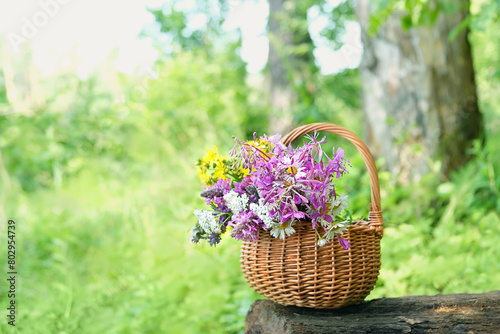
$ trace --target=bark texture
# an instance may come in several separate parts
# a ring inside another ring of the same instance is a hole
[[[268,31],[269,43],[269,51],[268,58],[271,111],[269,129],[271,134],[278,133],[286,134],[292,129],[294,119],[293,114],[294,106],[298,103],[305,103],[304,99],[313,100],[315,88],[312,82],[313,73],[316,69],[314,64],[313,45],[308,29],[307,20],[307,9],[311,6],[310,1],[278,0],[269,0],[269,27]],[[296,87],[306,87],[301,89]],[[296,91],[300,89],[300,94]]]
[[[448,333],[453,334],[468,333],[500,333],[500,290],[483,294],[460,294],[429,296],[413,296],[397,298],[386,298],[369,301],[356,306],[333,310],[319,310],[279,305],[267,300],[257,300],[251,307],[246,318],[245,334],[325,334],[329,333],[356,334],[368,333],[372,334],[413,333]]]
[[[467,37],[469,30],[464,30],[452,41],[448,40],[449,33],[468,15],[469,1],[455,0],[461,9],[450,15],[440,14],[433,26],[422,26],[405,30],[401,26],[401,13],[393,13],[389,19],[382,24],[377,34],[371,38],[367,33],[370,14],[370,2],[366,0],[358,0],[356,10],[361,26],[364,51],[360,68],[363,85],[363,100],[366,123],[365,134],[375,155],[384,157],[389,170],[394,174],[400,176],[400,180],[417,180],[424,174],[433,169],[439,169],[446,176],[469,159],[467,152],[473,140],[482,136],[482,117],[478,109],[473,66],[470,47]],[[435,164],[439,159],[441,166]]]
[[[270,13],[269,18],[269,50],[268,61],[270,77],[270,94],[271,104],[273,111],[270,117],[270,133],[284,133],[288,131],[292,124],[293,120],[291,109],[292,100],[295,98],[293,91],[289,83],[287,70],[285,66],[287,56],[283,54],[284,45],[292,45],[293,41],[292,33],[284,28],[283,18],[290,15],[283,5],[287,0],[269,0]]]

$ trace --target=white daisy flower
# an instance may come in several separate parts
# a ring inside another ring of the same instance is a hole
[[[334,238],[336,234],[341,234],[348,229],[348,222],[346,221],[342,221],[344,222],[338,222],[334,225],[325,233],[324,238],[328,240],[330,240]]]
[[[287,222],[282,225],[277,225],[272,228],[270,232],[273,237],[283,239],[285,238],[285,234],[287,237],[296,232],[294,228],[292,226],[293,224]]]

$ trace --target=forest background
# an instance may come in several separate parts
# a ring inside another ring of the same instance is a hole
[[[6,38],[0,46],[2,65],[0,72],[0,205],[1,247],[6,255],[6,221],[16,220],[18,278],[16,299],[19,305],[15,329],[8,325],[3,310],[0,333],[242,333],[246,311],[258,296],[246,284],[239,268],[239,243],[228,238],[216,247],[189,243],[190,227],[196,222],[192,210],[203,207],[195,162],[216,144],[221,154],[233,148],[232,136],[251,139],[253,133],[269,133],[276,129],[278,120],[287,120],[281,127],[286,132],[296,125],[313,122],[331,122],[344,126],[363,137],[365,117],[362,108],[362,83],[357,67],[325,75],[313,54],[318,42],[307,38],[312,12],[321,13],[329,22],[321,37],[334,49],[345,47],[345,26],[356,21],[355,6],[351,1],[335,3],[306,0],[280,22],[305,39],[281,46],[281,54],[292,55],[296,65],[284,66],[286,81],[293,103],[286,110],[273,104],[271,66],[250,74],[241,55],[242,32],[222,29],[225,20],[238,1],[198,1],[194,9],[182,10],[172,1],[151,10],[157,23],[145,28],[141,38],[153,39],[160,55],[152,70],[124,74],[116,68],[116,53],[82,79],[68,66],[49,76],[39,76],[28,44],[13,58]],[[386,225],[382,242],[382,271],[370,298],[424,294],[482,292],[498,289],[500,280],[500,108],[500,41],[499,2],[494,0],[472,1],[470,14],[456,29],[470,29],[469,38],[472,49],[479,108],[484,120],[483,137],[463,149],[469,161],[443,176],[440,159],[426,159],[429,171],[415,179],[406,179],[388,169],[384,157],[377,157]],[[330,146],[342,145],[351,159],[351,172],[338,184],[350,197],[350,209],[357,215],[367,215],[369,182],[361,159],[347,142],[329,136]],[[372,17],[373,35],[394,10],[412,14],[401,22],[407,29],[434,24],[417,18],[434,15],[426,1],[381,1]],[[205,24],[193,30],[186,25],[194,15],[207,17]],[[0,306],[8,305],[7,284],[0,284]],[[442,7],[436,15],[449,15]],[[7,272],[7,259],[1,267]]]

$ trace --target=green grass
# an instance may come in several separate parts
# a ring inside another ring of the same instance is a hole
[[[243,330],[245,313],[257,296],[247,285],[239,269],[239,243],[226,238],[216,249],[204,244],[194,245],[189,242],[189,228],[195,222],[191,209],[205,205],[198,196],[199,184],[192,166],[193,157],[151,158],[150,164],[122,165],[120,174],[103,161],[87,161],[85,169],[58,188],[50,187],[31,193],[22,192],[16,180],[12,180],[6,215],[17,221],[18,259],[18,312],[15,330],[6,326],[5,318],[0,325],[0,332],[40,333],[237,333]],[[484,292],[495,289],[500,278],[500,245],[497,240],[500,233],[500,220],[496,211],[474,200],[473,193],[480,194],[482,188],[474,185],[485,180],[476,167],[482,162],[489,170],[487,157],[457,174],[448,185],[435,193],[437,178],[430,176],[419,184],[403,187],[391,187],[391,178],[385,173],[381,173],[385,217],[389,218],[382,243],[382,269],[379,281],[370,298],[402,295],[471,292]],[[354,167],[349,177],[357,181],[351,186],[364,189],[353,193],[352,203],[362,212],[367,200],[367,176]],[[5,289],[2,284],[0,304],[7,305]],[[361,164],[360,158],[353,158],[353,166]],[[441,201],[442,206],[433,207],[432,201]]]
[[[83,173],[59,190],[49,189],[27,196],[18,196],[15,210],[9,210],[8,215],[17,221],[18,259],[18,313],[16,331],[26,333],[208,333],[237,332],[241,330],[245,313],[256,296],[245,283],[238,267],[239,248],[238,243],[228,240],[215,249],[205,245],[192,245],[189,241],[189,228],[194,222],[191,213],[193,208],[202,204],[197,197],[198,186],[193,169],[177,169],[165,179],[161,179],[159,169],[147,178],[125,184],[109,175],[99,175],[97,167]],[[8,303],[3,290],[0,299],[2,305]],[[0,328],[6,330],[5,321]]]

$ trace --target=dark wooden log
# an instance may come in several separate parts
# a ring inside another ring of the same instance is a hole
[[[354,306],[332,310],[320,310],[279,305],[268,300],[256,300],[247,314],[245,334],[324,334],[337,333],[348,334],[352,333],[359,334],[367,333],[374,334],[381,333],[385,334],[400,333],[430,333],[471,334],[484,333],[491,334],[500,333],[500,291],[495,291],[483,294],[459,294],[428,296],[412,296],[396,298],[387,298],[377,299]]]

